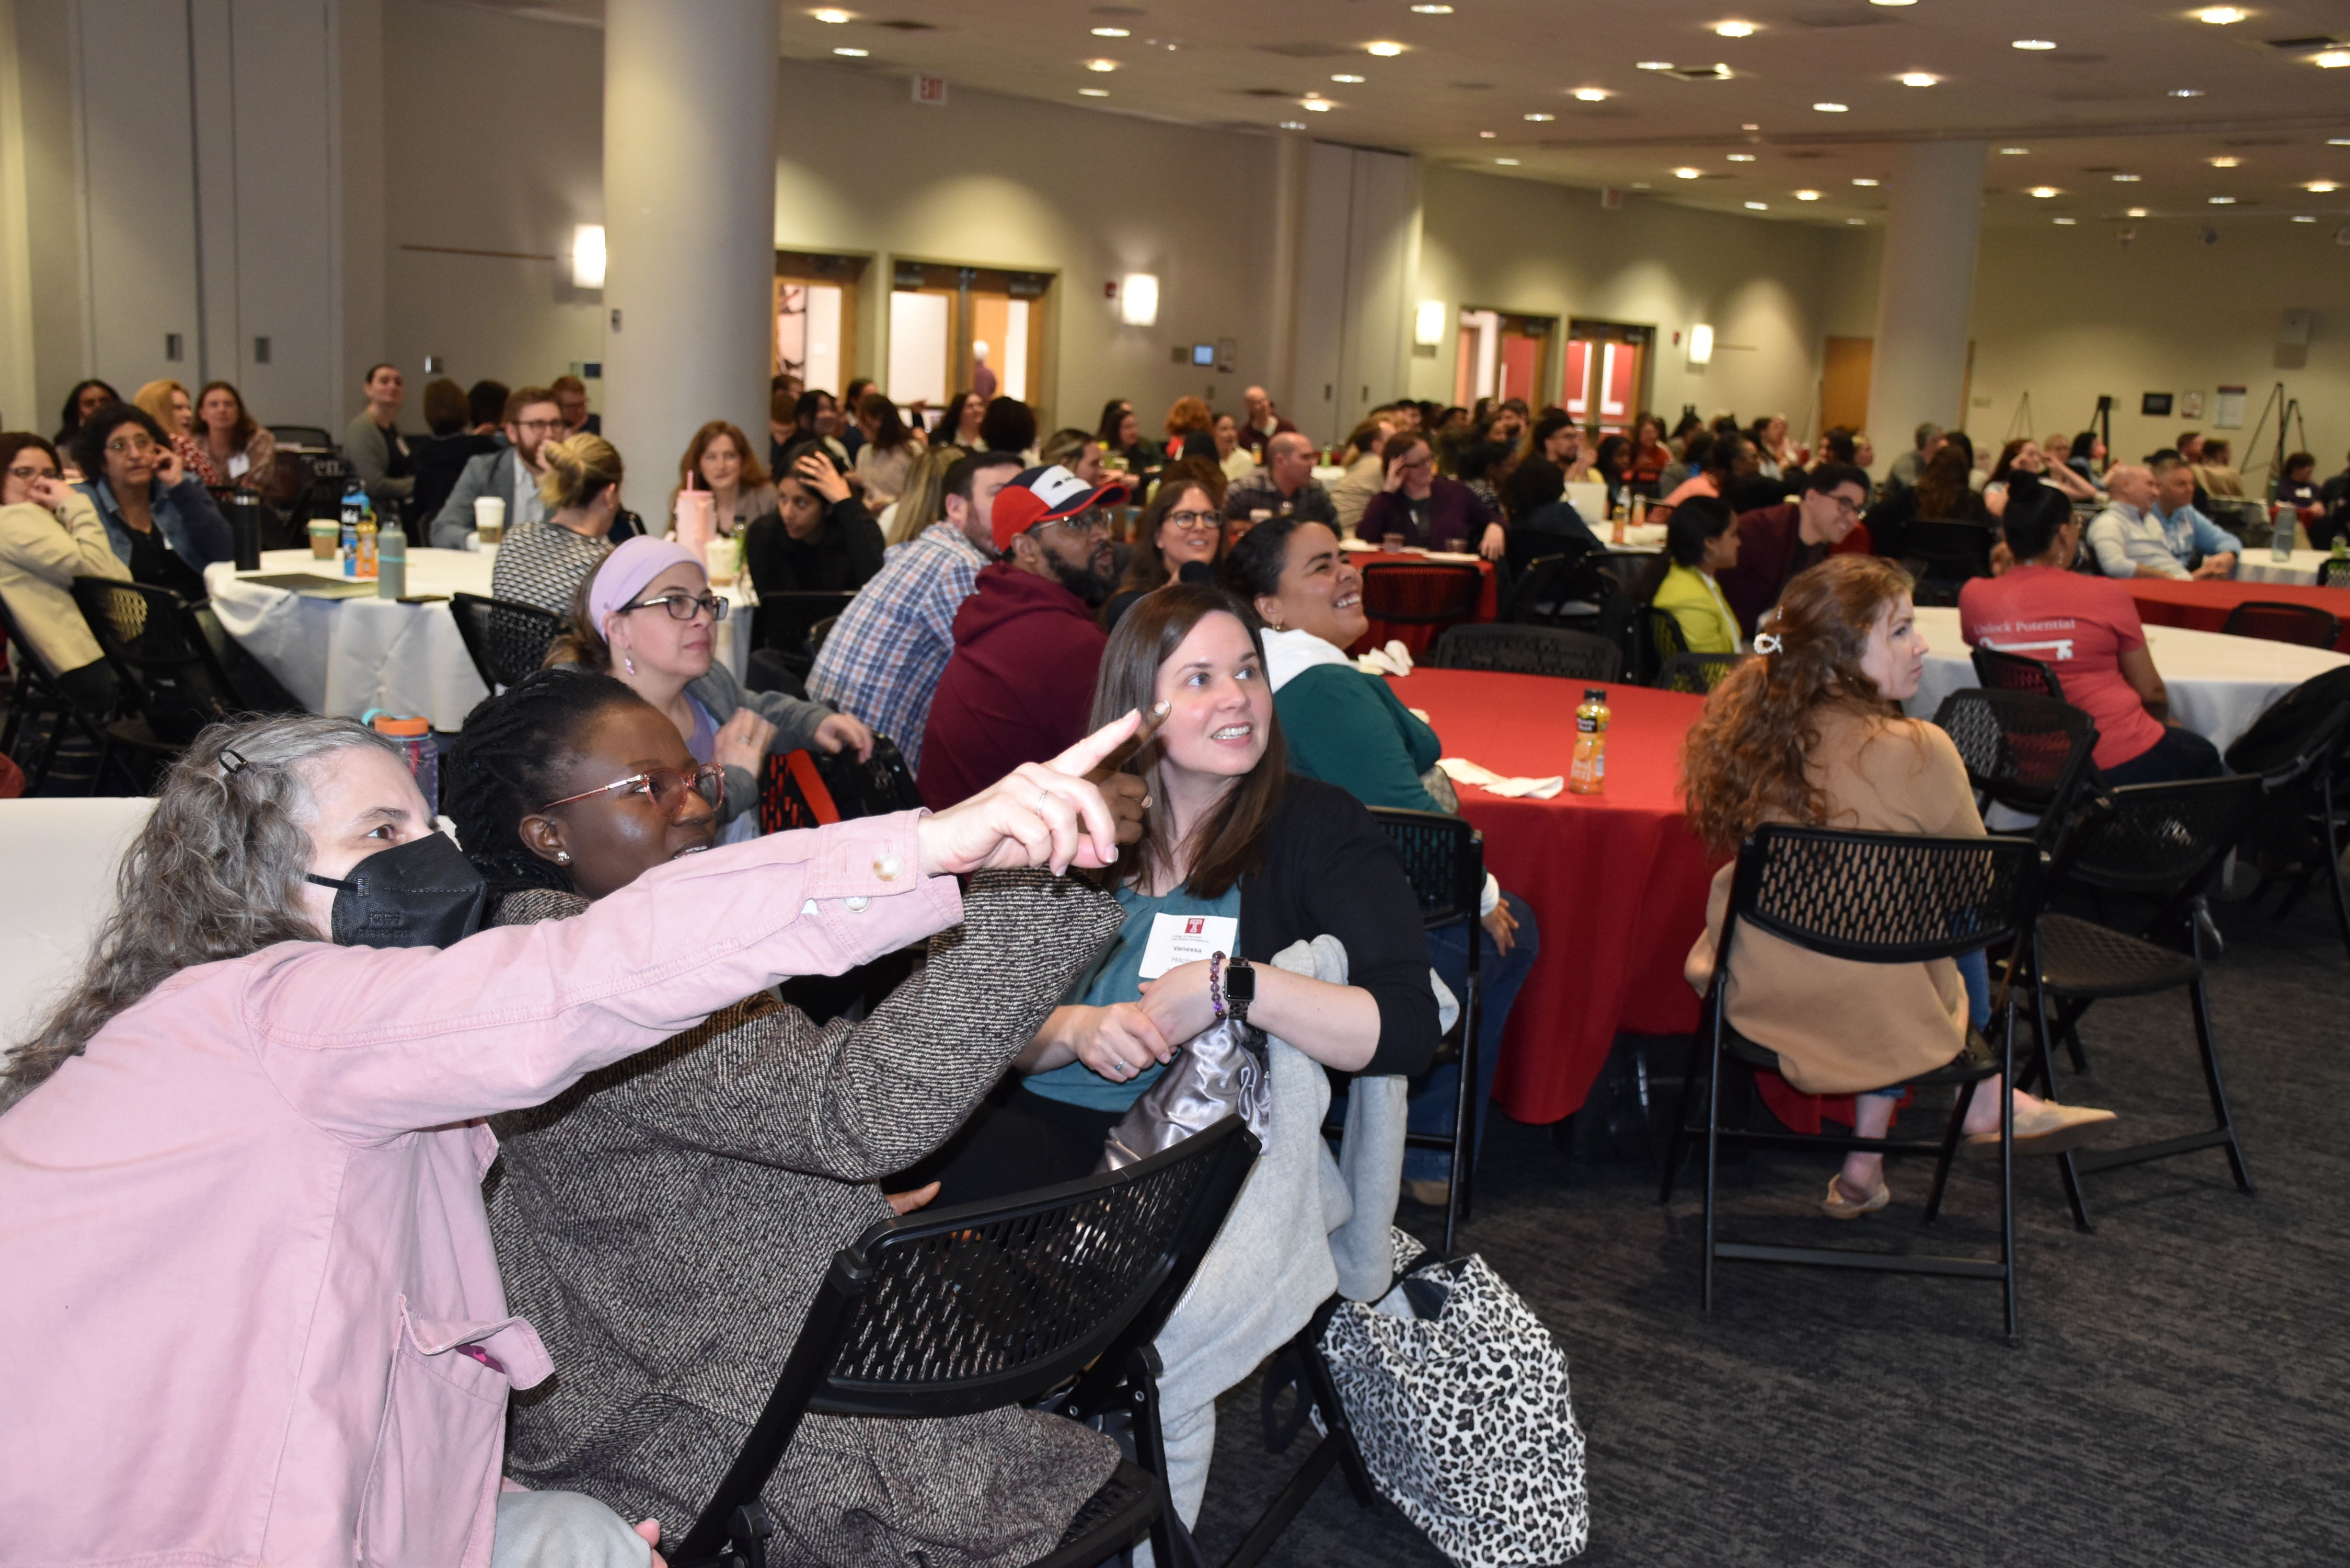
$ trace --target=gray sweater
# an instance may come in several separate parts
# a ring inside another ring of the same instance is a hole
[[[654,1049],[591,1075],[546,1106],[494,1118],[504,1148],[488,1192],[490,1220],[511,1307],[536,1325],[558,1369],[548,1384],[513,1401],[506,1470],[529,1486],[587,1491],[630,1520],[657,1516],[675,1539],[696,1519],[765,1402],[833,1254],[889,1212],[875,1182],[940,1147],[1000,1075],[1123,919],[1116,899],[1081,882],[1026,871],[973,877],[962,925],[931,940],[928,964],[863,1022],[816,1025],[763,992]],[[1030,1562],[1048,1552],[1118,1459],[1111,1440],[1056,1417],[1002,1408],[947,1421],[808,1417],[764,1495],[781,1530],[771,1563],[880,1568]],[[535,890],[509,896],[496,912],[500,924],[565,917],[587,907],[574,896]]]

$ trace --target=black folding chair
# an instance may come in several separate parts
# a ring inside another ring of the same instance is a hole
[[[542,666],[547,650],[563,628],[563,618],[532,605],[461,593],[452,596],[449,607],[465,647],[480,676],[492,694],[517,683]]]
[[[2148,995],[2183,986],[2188,992],[2214,1126],[2204,1131],[2118,1149],[2062,1155],[2059,1165],[2078,1228],[2091,1230],[2078,1176],[2212,1147],[2224,1147],[2236,1185],[2248,1194],[2254,1190],[2227,1103],[2204,981],[2206,894],[2225,859],[2265,808],[2263,782],[2255,775],[2114,789],[2076,831],[2056,875],[2090,888],[2134,896],[2156,902],[2156,914],[2136,935],[2062,912],[2042,914],[2036,924],[2033,1011],[2039,1044],[2037,1073],[2054,1089],[2053,1042],[2062,1037],[2071,1044],[2076,1067],[2086,1070],[2076,1031],[2080,1018],[2096,1000]]]
[[[838,620],[840,615],[835,614],[822,618],[813,623],[808,629],[807,637],[809,650],[812,656],[820,656],[823,646]]]
[[[1971,659],[1979,681],[1983,688],[2039,694],[2061,701],[2064,700],[2060,680],[2049,663],[1986,646],[1972,649]]]
[[[49,729],[38,757],[26,772],[25,794],[36,794],[55,765],[68,732],[78,732],[88,742],[93,754],[103,755],[106,742],[100,727],[112,722],[116,714],[85,712],[67,693],[45,659],[23,636],[4,601],[0,599],[0,637],[5,639],[13,678],[5,727],[0,727],[0,754],[14,758],[17,743],[26,729],[46,721]],[[92,774],[91,789],[98,787],[96,774]]]
[[[943,1417],[1043,1402],[1073,1419],[1130,1422],[1136,1453],[1072,1521],[1059,1544],[1032,1568],[1090,1568],[1149,1534],[1159,1563],[1174,1564],[1157,1388],[1156,1339],[1222,1223],[1258,1152],[1258,1142],[1235,1116],[1139,1164],[1002,1201],[926,1211],[879,1223],[835,1258],[759,1418],[699,1519],[668,1559],[677,1568],[765,1568],[774,1523],[760,1497],[806,1412],[876,1417]]]
[[[1622,651],[1603,639],[1587,633],[1546,627],[1492,624],[1451,626],[1440,634],[1425,661],[1432,668],[1509,672],[1586,680],[1618,681],[1624,673]]]
[[[1668,659],[1650,685],[1655,689],[1702,695],[1710,694],[1739,664],[1754,656],[1746,654],[1700,654],[1682,651]]]
[[[1717,1259],[1921,1273],[2002,1282],[2007,1334],[2017,1328],[2012,1225],[2012,1101],[2003,1095],[2000,1137],[2001,1238],[1997,1259],[1745,1243],[1718,1240],[1716,1189],[1720,1144],[1933,1156],[1938,1162],[1923,1218],[1937,1218],[1972,1086],[1997,1075],[2012,1083],[2015,1003],[2012,986],[2002,985],[1996,1000],[2001,1035],[1994,1048],[1975,1034],[1948,1065],[1908,1080],[1910,1088],[1952,1085],[1957,1090],[1946,1130],[1939,1141],[1754,1131],[1721,1126],[1721,1076],[1731,1062],[1749,1070],[1779,1070],[1778,1054],[1741,1035],[1726,1023],[1723,992],[1741,926],[1752,926],[1813,952],[1861,963],[1915,963],[2027,943],[2041,880],[2040,854],[2031,840],[2012,837],[1938,837],[1771,825],[1760,828],[1741,847],[1701,1030],[1707,1044],[1703,1302],[1710,1315]],[[1659,1201],[1669,1203],[1700,1072],[1695,1064],[1686,1081],[1668,1153]]]
[[[1393,625],[1449,627],[1470,620],[1474,615],[1482,591],[1483,573],[1480,566],[1461,563],[1433,562],[1376,562],[1363,568],[1362,609],[1371,620]]]
[[[183,751],[205,726],[251,710],[228,675],[194,611],[173,592],[137,582],[78,576],[70,591],[114,672],[129,712],[107,724],[93,790],[101,786],[108,764],[128,751],[145,759],[139,770],[121,763],[132,793],[145,793],[156,770]]]
[[[2244,601],[2230,609],[2220,630],[2223,633],[2326,649],[2334,649],[2341,630],[2340,618],[2321,607],[2292,602]]]
[[[1527,561],[1509,590],[1499,618],[1502,622],[1523,625],[1560,625],[1574,613],[1572,607],[1585,595],[1580,591],[1586,578],[1596,568],[1586,565],[1596,552],[1582,555],[1563,553],[1542,556]]]
[[[856,597],[854,590],[835,591],[791,591],[762,592],[752,614],[752,648],[776,650],[803,671],[812,664],[815,651],[813,631],[819,622],[829,626]]]
[[[2302,688],[2262,717],[2260,724],[2230,748],[2225,759],[2231,771],[2262,775],[2272,805],[2242,847],[2264,878],[2293,878],[2274,913],[2281,922],[2321,877],[2328,883],[2339,935],[2350,952],[2350,890],[2340,866],[2350,836],[2350,701],[2337,702],[2327,711],[2311,705],[2310,722],[2291,731],[2273,724]]]
[[[2350,587],[2350,558],[2329,558],[2319,563],[2316,580],[2318,586],[2331,587]]]
[[[1958,587],[1967,580],[1990,576],[1993,531],[1988,524],[1960,519],[1918,519],[1909,526],[1904,546],[1904,560],[1918,578],[1918,602],[1942,605],[1955,604]]]
[[[1456,1231],[1470,1217],[1473,1183],[1482,939],[1477,924],[1485,878],[1482,834],[1461,816],[1397,808],[1373,808],[1372,813],[1397,852],[1419,903],[1425,928],[1430,931],[1460,922],[1470,923],[1467,978],[1455,1023],[1439,1043],[1430,1070],[1450,1062],[1458,1064],[1459,1080],[1452,1127],[1446,1133],[1407,1132],[1406,1147],[1445,1150],[1451,1158],[1451,1170],[1443,1235],[1443,1253],[1452,1253]]]
[[[2054,699],[2027,691],[1979,688],[1955,691],[1943,701],[1932,722],[1950,736],[1965,765],[1980,809],[1993,802],[2040,819],[2033,836],[2045,853],[2054,853],[2076,807],[2078,796],[2091,777],[2090,759],[2099,734],[2088,714]]]

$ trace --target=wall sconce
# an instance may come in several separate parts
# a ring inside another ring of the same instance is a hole
[[[1137,273],[1124,275],[1119,287],[1119,308],[1121,320],[1128,326],[1149,327],[1155,325],[1159,309],[1159,282],[1155,275]]]
[[[599,290],[604,286],[606,268],[606,243],[604,227],[599,224],[579,224],[575,227],[572,260],[572,280],[576,287],[587,290]]]
[[[1444,339],[1447,312],[1445,303],[1440,300],[1421,300],[1417,306],[1414,327],[1414,340],[1416,347],[1440,347]]]
[[[1705,365],[1710,363],[1714,347],[1714,329],[1709,325],[1696,325],[1690,330],[1689,348],[1689,362],[1694,365]]]

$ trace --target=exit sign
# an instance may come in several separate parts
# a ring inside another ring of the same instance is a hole
[[[948,90],[946,78],[941,76],[922,75],[919,74],[912,78],[912,100],[918,103],[942,107],[947,101]]]

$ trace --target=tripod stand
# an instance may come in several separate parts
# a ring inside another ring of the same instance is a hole
[[[2272,500],[2283,475],[2287,448],[2288,427],[2299,434],[2298,450],[2308,451],[2308,440],[2297,399],[2286,398],[2283,382],[2279,381],[2266,400],[2246,443],[2246,452],[2259,450],[2261,434],[2265,426],[2272,410],[2278,410],[2278,426],[2267,482],[2261,495],[2263,500]]]

